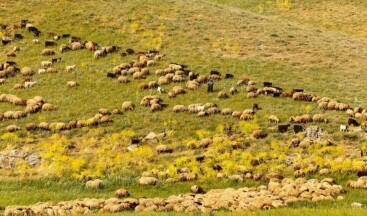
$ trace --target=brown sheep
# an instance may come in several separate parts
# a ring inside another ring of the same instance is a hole
[[[257,91],[257,87],[253,85],[250,85],[246,87],[246,92],[256,92]]]
[[[222,91],[218,92],[217,98],[218,97],[220,99],[224,99],[229,98],[228,94],[226,92]]]
[[[45,56],[51,55],[55,55],[55,52],[52,50],[47,48],[43,50],[42,50],[41,54]]]
[[[160,104],[155,103],[151,105],[150,110],[152,112],[158,111],[162,110],[162,108]]]
[[[207,112],[210,114],[216,114],[221,113],[221,110],[219,108],[215,107],[210,107],[212,108],[208,108]]]
[[[328,123],[328,121],[323,114],[316,114],[312,117],[312,121],[315,122]]]
[[[31,76],[35,74],[35,72],[29,67],[25,67],[21,69],[21,74],[24,76]]]
[[[231,115],[233,112],[233,110],[229,108],[224,108],[221,112],[222,115]]]
[[[131,81],[125,76],[119,76],[117,80],[119,84],[120,82],[121,84],[124,83],[128,83]]]
[[[33,131],[37,129],[38,128],[37,125],[33,124],[34,123],[30,123],[26,124],[26,130],[29,131]]]
[[[10,125],[6,127],[6,131],[9,132],[14,132],[21,129],[19,128],[21,127],[19,127],[15,125]]]
[[[183,105],[176,105],[175,107],[174,105],[173,111],[176,112],[183,112],[189,110]]]
[[[129,192],[125,189],[118,189],[117,191],[116,189],[115,196],[115,197],[120,199],[121,198],[127,197],[130,196]]]
[[[260,129],[261,130],[257,130],[253,131],[252,136],[256,139],[262,139],[266,137],[267,135],[264,131]]]
[[[141,83],[138,85],[139,89],[144,90],[144,89],[148,89],[149,87],[148,83]]]
[[[123,102],[122,106],[122,110],[125,111],[130,110],[134,110],[135,108],[135,106],[132,101],[127,101]]]
[[[254,119],[254,115],[246,113],[242,113],[242,115],[240,117],[241,120],[246,120],[244,121],[253,120]]]

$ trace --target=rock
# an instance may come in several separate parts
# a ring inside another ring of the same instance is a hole
[[[305,133],[304,131],[306,137],[317,139],[321,137],[324,133],[322,129],[318,126],[311,126],[307,128],[306,127]]]

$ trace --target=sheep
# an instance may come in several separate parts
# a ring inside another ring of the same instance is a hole
[[[150,81],[148,84],[148,88],[151,89],[158,87],[158,83],[155,81]]]
[[[216,114],[221,113],[221,110],[219,108],[215,107],[210,107],[212,108],[208,108],[207,112],[210,114]]]
[[[147,89],[148,89],[149,85],[148,87],[148,83],[144,83],[146,82],[138,84],[138,88],[142,90]]]
[[[50,49],[46,48],[47,49],[42,50],[41,54],[45,56],[54,55],[55,55],[55,51],[54,51]]]
[[[250,85],[246,87],[246,92],[249,92],[247,93],[252,92],[256,92],[257,91],[257,87],[253,85]]]
[[[94,58],[97,59],[103,57],[107,55],[107,53],[106,49],[100,49],[102,50],[98,50],[94,52]]]
[[[100,108],[98,111],[99,114],[106,115],[110,115],[111,113],[108,109],[104,108]]]
[[[173,109],[174,112],[183,112],[189,110],[183,105],[175,105]]]
[[[219,99],[224,99],[229,98],[228,94],[226,92],[222,91],[220,91],[217,96]]]
[[[200,194],[205,192],[203,191],[205,190],[201,189],[203,188],[197,185],[192,185],[190,189],[192,193]]]
[[[120,199],[121,198],[127,197],[130,196],[129,192],[125,189],[119,189],[115,191],[115,197]]]
[[[172,90],[173,93],[176,94],[184,94],[187,92],[180,86],[174,86]]]
[[[131,81],[125,76],[119,76],[117,80],[119,84],[120,82],[121,84],[124,83],[128,83]]]
[[[242,112],[238,111],[233,111],[232,113],[232,117],[240,118],[242,114]]]
[[[316,114],[312,117],[312,121],[315,122],[328,123],[328,121],[323,114]]]
[[[33,124],[34,123],[30,123],[26,124],[26,130],[29,131],[33,131],[37,129],[38,128],[37,125]]]
[[[251,114],[246,113],[242,113],[240,117],[241,120],[245,120],[246,121],[255,119],[253,118],[255,117]]]
[[[39,69],[38,72],[38,74],[41,74],[46,73],[46,69]]]
[[[30,76],[34,75],[34,71],[29,67],[25,67],[21,69],[21,74],[24,76]]]
[[[69,87],[75,87],[79,85],[77,82],[73,81],[68,81],[67,84]]]
[[[87,181],[85,185],[86,185],[86,188],[97,189],[101,189],[104,185],[103,186],[103,181],[99,179],[97,179],[93,180]]]
[[[258,94],[254,92],[251,92],[247,93],[247,98],[257,98]]]
[[[141,177],[138,181],[139,184],[142,185],[156,185],[158,181],[159,180],[154,177]]]
[[[64,44],[60,46],[59,49],[60,53],[63,53],[71,50],[71,46],[69,45]]]
[[[52,63],[51,61],[42,61],[41,63],[42,67],[46,68],[44,67],[49,67],[53,64]]]
[[[72,42],[70,45],[70,49],[74,51],[76,51],[84,48],[83,44],[79,42]],[[97,54],[97,58],[104,56],[106,55],[100,54],[102,56],[98,56]],[[96,58],[96,52],[100,50],[97,50],[94,55],[94,58]]]
[[[57,69],[53,68],[54,67],[50,67],[46,69],[46,73],[57,73],[58,72]]]
[[[33,39],[32,42],[32,44],[39,44],[41,42],[37,39]]]
[[[267,135],[264,131],[260,129],[261,130],[257,130],[253,131],[252,136],[256,139],[261,139],[266,137]]]
[[[231,87],[229,91],[231,95],[233,95],[237,93],[238,93],[238,91],[235,87]]]
[[[19,127],[15,125],[10,125],[6,127],[6,131],[9,132],[14,132],[21,129],[19,128],[21,127]]]
[[[162,110],[162,108],[160,104],[152,104],[150,108],[150,111],[153,112]]]
[[[24,85],[20,84],[15,84],[14,87],[14,89],[23,89],[24,87]]]
[[[122,106],[122,110],[125,111],[130,110],[134,110],[135,108],[135,106],[132,101],[127,101],[123,102]]]
[[[4,79],[0,79],[0,85],[4,84],[6,80],[7,79],[2,78]]]
[[[35,81],[31,82],[25,82],[24,85],[25,88],[29,88],[34,86],[37,82]]]
[[[348,126],[344,125],[340,125],[340,132],[347,132],[348,130]]]
[[[229,108],[224,108],[221,112],[222,115],[231,115],[233,112],[233,110]]]
[[[145,75],[141,72],[136,72],[134,73],[133,74],[133,78],[136,79],[145,79]]]
[[[172,153],[173,151],[172,149],[165,145],[158,145],[156,148],[157,154],[168,153]]]
[[[69,65],[71,66],[66,66],[66,72],[71,72],[75,70],[76,69],[76,65]]]
[[[274,115],[272,115],[268,118],[269,122],[274,123],[279,123],[280,121],[278,117]]]
[[[197,117],[202,117],[207,116],[210,114],[204,111],[199,111],[197,115]]]

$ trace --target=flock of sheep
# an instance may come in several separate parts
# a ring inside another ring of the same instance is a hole
[[[268,178],[269,182],[268,186],[261,186],[257,188],[249,188],[214,190],[202,195],[203,190],[197,186],[192,189],[193,194],[186,194],[163,199],[159,198],[149,199],[145,198],[137,199],[128,198],[124,200],[114,199],[86,199],[67,202],[53,203],[39,203],[33,206],[25,207],[8,207],[4,215],[14,215],[19,213],[49,215],[54,215],[72,213],[89,213],[95,210],[102,212],[115,212],[128,210],[143,211],[165,211],[172,210],[180,212],[206,212],[223,208],[231,210],[250,210],[276,208],[284,207],[288,202],[329,200],[343,192],[343,188],[335,183],[333,179],[327,178],[321,181],[313,179],[308,180],[302,179],[306,175],[302,170],[305,165],[298,163],[292,163],[296,180],[284,179],[278,175],[268,177],[250,173],[244,175],[233,175],[227,176],[223,173],[217,172],[217,178],[227,178],[234,181],[243,182],[245,178],[257,180],[261,178]],[[138,88],[142,90],[151,89],[156,91],[159,95],[147,95],[141,99],[140,106],[149,107],[151,112],[161,111],[169,105],[163,103],[163,98],[174,99],[179,95],[198,90],[200,86],[207,83],[210,77],[217,81],[223,80],[221,73],[214,71],[207,75],[196,74],[187,69],[186,65],[171,63],[166,68],[156,69],[154,73],[150,69],[158,65],[166,56],[157,51],[137,52],[129,48],[124,51],[118,46],[114,45],[101,47],[95,42],[87,40],[83,42],[81,38],[72,36],[68,34],[56,35],[52,34],[53,39],[44,41],[45,48],[40,54],[44,56],[51,56],[56,54],[52,47],[58,46],[57,41],[70,37],[69,42],[59,45],[59,52],[63,53],[84,49],[94,52],[94,59],[102,58],[110,54],[117,53],[121,56],[136,55],[135,60],[114,66],[106,76],[117,81],[121,85],[136,81],[143,81],[150,75],[155,74],[156,80],[139,83]],[[239,93],[238,86],[246,85],[247,98],[254,98],[264,95],[282,98],[292,98],[297,101],[307,101],[315,103],[320,110],[332,110],[345,111],[349,118],[347,125],[340,125],[340,131],[347,132],[349,125],[358,126],[367,126],[367,110],[360,107],[352,108],[349,104],[325,97],[321,98],[313,94],[306,93],[301,89],[295,89],[291,92],[285,92],[282,88],[275,86],[270,82],[264,82],[262,87],[258,87],[256,82],[243,75],[235,82],[228,92],[223,90],[218,92],[217,98],[222,100]],[[91,118],[66,122],[42,122],[38,124],[29,123],[25,126],[26,130],[31,131],[39,129],[57,131],[98,125],[112,121],[112,114],[116,115],[135,110],[136,106],[134,101],[126,101],[121,104],[121,109],[115,109],[111,111],[105,108],[99,109],[97,114]],[[252,108],[241,110],[235,110],[229,107],[220,108],[214,103],[198,103],[189,105],[177,104],[172,107],[172,111],[176,113],[186,112],[201,117],[217,114],[229,116],[245,121],[253,120],[258,109],[258,105],[254,104]],[[25,106],[24,111],[7,111],[0,114],[0,120],[23,118],[32,113],[55,110],[55,106],[47,102],[39,96],[26,100],[11,94],[0,94],[0,102],[7,102],[17,106]],[[23,83],[15,84],[14,89],[30,88],[38,84],[32,78],[37,72],[29,67],[17,68],[15,62],[8,61],[0,65],[0,84],[6,83],[6,79],[10,78],[20,72],[24,78]],[[302,124],[313,122],[322,123],[330,123],[325,114],[291,116],[285,124],[279,124],[287,121],[280,119],[273,113],[268,119],[269,123],[277,125],[277,131],[281,133],[287,132],[290,123],[294,124],[294,130],[298,132],[303,130]],[[59,72],[53,66],[62,60],[62,58],[54,58],[40,62],[38,74]],[[180,170],[179,178],[175,179],[164,176],[166,182],[183,181],[194,181],[198,179],[198,175],[186,170]],[[157,176],[151,172],[145,172],[137,182],[142,185],[155,185],[158,181]],[[37,37],[42,33],[36,27],[27,21],[23,20],[20,26]],[[359,180],[348,182],[347,186],[354,188],[367,188],[367,180],[363,176]],[[318,165],[310,164],[306,169],[311,173],[328,174],[330,170],[324,169],[319,170]],[[189,145],[191,149],[208,147],[213,141],[209,139],[201,139],[198,145]],[[21,40],[23,36],[16,33],[13,38],[6,36],[1,39],[4,46],[15,40]],[[159,145],[155,147],[158,154],[172,153],[173,149],[165,145]],[[103,184],[101,180],[97,179],[87,182],[86,187],[91,188],[100,188]],[[307,147],[308,142],[294,139],[290,142],[292,147]],[[263,129],[253,131],[252,136],[257,139],[265,138],[267,134]],[[16,46],[7,53],[8,58],[14,58],[21,49]],[[21,129],[16,125],[8,125],[5,130],[12,132]],[[115,194],[119,198],[128,196],[128,192],[122,189]],[[76,70],[76,64],[66,66],[65,71],[70,73]],[[71,80],[66,83],[71,87],[79,86],[77,82]],[[178,83],[171,90],[165,89],[167,85],[173,83]],[[226,74],[224,79],[233,79],[233,74]],[[33,39],[32,44],[40,44],[39,39]],[[356,119],[363,121],[360,125]],[[341,195],[336,199],[344,199]]]
[[[286,207],[287,203],[301,201],[310,201],[315,202],[323,200],[341,200],[345,198],[340,194],[345,192],[342,186],[335,184],[334,180],[330,178],[326,178],[320,181],[316,179],[311,179],[307,180],[303,178],[291,179],[279,176],[276,178],[270,178],[267,186],[263,185],[258,187],[245,187],[237,189],[232,188],[222,189],[215,189],[205,192],[200,186],[194,185],[191,188],[191,193],[175,195],[165,198],[128,198],[130,195],[128,191],[124,189],[118,189],[115,193],[116,198],[104,199],[95,199],[85,198],[72,201],[56,202],[43,202],[28,206],[10,206],[5,209],[5,216],[25,214],[34,215],[54,215],[77,214],[89,214],[95,211],[102,213],[110,213],[127,211],[144,212],[163,212],[170,211],[190,213],[195,212],[201,212],[206,213],[222,209],[233,211],[252,211],[262,209],[269,209]],[[87,187],[97,189],[103,187],[103,182],[99,180],[94,180],[87,183]]]

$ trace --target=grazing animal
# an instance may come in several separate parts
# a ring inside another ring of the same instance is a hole
[[[302,131],[303,131],[303,126],[301,125],[294,125],[293,127],[294,131],[296,134]]]
[[[117,75],[114,73],[108,72],[107,75],[108,78],[112,78],[113,79],[117,78]]]
[[[46,69],[39,69],[38,72],[38,74],[41,74],[46,73]]]
[[[348,130],[348,126],[344,125],[340,125],[340,132],[347,132]]]
[[[60,57],[58,58],[54,58],[51,60],[52,64],[55,64],[61,61],[63,59]]]
[[[348,126],[352,125],[355,126],[359,126],[360,125],[355,119],[349,118],[348,121]]]
[[[21,26],[19,27],[24,28],[26,28],[26,24],[27,25],[29,21],[25,19],[22,19],[21,22]]]
[[[221,76],[221,73],[219,71],[211,70],[210,75],[217,75]]]
[[[288,128],[289,126],[290,128],[290,124],[285,124],[287,125],[278,125],[278,132],[283,133],[287,132]]]
[[[225,79],[229,79],[234,77],[234,75],[229,73],[226,73],[225,78]]]
[[[95,59],[97,59],[101,57],[103,57],[107,55],[106,49],[101,49],[103,50],[99,50],[95,51],[94,56]]]
[[[71,66],[66,66],[66,70],[67,72],[71,72],[75,70],[76,69],[76,65],[69,65]]]
[[[263,86],[266,87],[272,87],[273,85],[273,83],[271,82],[263,82]]]
[[[253,108],[251,108],[255,111],[254,112],[258,110],[259,110],[259,108],[258,104],[254,103],[253,106]]]
[[[52,46],[57,46],[57,43],[54,41],[46,41],[44,42],[45,46],[45,47]]]
[[[166,92],[162,87],[158,87],[157,90],[158,92],[162,94],[162,93],[166,93]]]
[[[16,34],[18,33],[14,34],[13,40],[20,40],[24,38],[24,36],[20,34]]]

